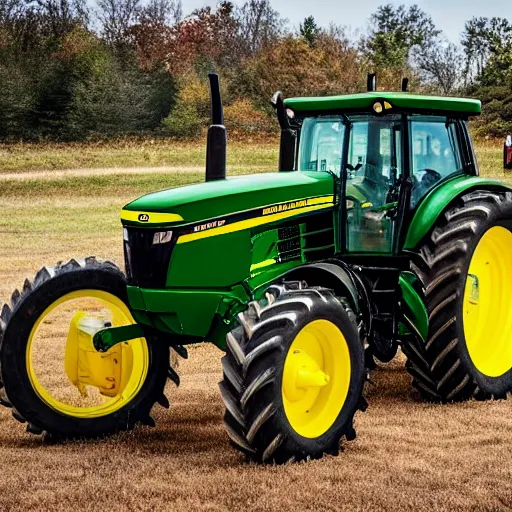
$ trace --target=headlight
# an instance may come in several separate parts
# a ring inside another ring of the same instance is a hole
[[[172,236],[173,232],[171,231],[166,231],[164,232],[157,232],[154,234],[153,241],[153,245],[169,243],[172,239]]]

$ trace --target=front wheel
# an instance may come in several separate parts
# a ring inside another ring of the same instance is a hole
[[[169,346],[153,337],[135,339],[115,346],[105,353],[96,352],[92,343],[93,333],[106,326],[119,326],[133,324],[134,320],[127,305],[126,283],[123,273],[111,262],[101,262],[92,257],[80,262],[75,260],[52,268],[44,268],[37,274],[33,283],[27,280],[22,292],[15,291],[10,306],[3,307],[0,323],[0,354],[2,391],[6,396],[3,404],[12,406],[14,417],[19,421],[28,423],[28,431],[35,433],[46,432],[56,437],[95,437],[133,428],[138,421],[151,425],[150,411],[156,401],[167,404],[163,393],[169,366]]]
[[[359,339],[354,313],[346,301],[337,299],[330,290],[308,288],[302,283],[286,283],[270,287],[263,301],[251,304],[246,312],[239,315],[239,326],[227,336],[227,354],[222,360],[224,379],[220,384],[221,392],[226,408],[225,421],[228,434],[234,446],[257,461],[283,463],[289,461],[321,458],[325,454],[338,454],[341,437],[355,439],[353,419],[358,409],[363,409],[367,406],[362,395],[365,372],[363,345]]]

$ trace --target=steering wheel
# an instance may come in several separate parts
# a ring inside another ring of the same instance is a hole
[[[424,173],[420,183],[423,187],[428,188],[432,187],[436,183],[442,179],[442,177],[440,173],[434,170],[429,168],[425,168],[418,171]]]
[[[430,190],[436,183],[442,179],[442,175],[438,172],[432,169],[428,168],[424,168],[417,171],[418,174],[423,173],[421,180],[418,180],[414,175],[413,193],[415,198],[417,199],[423,196],[426,191]]]

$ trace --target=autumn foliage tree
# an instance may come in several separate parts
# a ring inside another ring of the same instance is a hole
[[[171,26],[167,25],[158,19],[144,19],[130,28],[129,34],[133,43],[139,64],[142,68],[150,69],[156,65],[165,64],[170,73],[176,76],[182,75],[190,72],[201,58],[213,61],[220,59],[227,53],[236,32],[236,20],[232,17],[233,5],[229,2],[222,2],[215,11],[208,7],[197,10],[190,16]]]
[[[459,46],[443,38],[430,15],[415,5],[382,5],[370,16],[368,30],[360,37],[346,37],[348,31],[338,26],[320,27],[313,16],[308,16],[295,28],[279,14],[270,0],[249,0],[236,4],[228,0],[184,14],[180,0],[0,0],[0,139],[78,139],[146,132],[183,137],[198,137],[208,124],[209,110],[208,71],[220,73],[228,128],[237,133],[266,133],[277,128],[269,99],[276,90],[282,90],[286,96],[339,94],[364,90],[367,72],[378,72],[378,89],[398,90],[402,76],[409,76],[413,90],[441,94],[470,94],[484,98],[484,115],[478,125],[479,133],[499,135],[512,128],[512,96],[512,25],[504,18],[474,18],[468,21]]]
[[[252,96],[254,100],[267,101],[276,90],[280,89],[288,96],[323,95],[346,93],[360,90],[363,79],[356,50],[340,40],[335,39],[324,34],[319,34],[316,39],[316,43],[313,47],[305,40],[289,36],[271,45],[253,59],[247,63],[246,75],[249,75],[249,82],[254,85],[249,85],[247,93]]]

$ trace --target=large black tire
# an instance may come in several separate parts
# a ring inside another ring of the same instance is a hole
[[[33,282],[26,280],[21,294],[17,289],[13,294],[10,306],[4,305],[0,318],[0,354],[2,405],[11,406],[14,418],[23,423],[28,423],[27,431],[37,434],[46,433],[55,438],[85,438],[96,437],[132,429],[139,422],[148,425],[155,425],[150,413],[155,401],[165,407],[169,405],[164,393],[169,367],[169,344],[152,336],[146,337],[149,355],[149,365],[146,379],[138,394],[122,408],[111,414],[94,418],[79,418],[62,414],[45,403],[34,390],[28,376],[26,361],[27,343],[34,324],[44,311],[59,298],[71,292],[83,289],[104,290],[127,304],[126,280],[120,269],[111,262],[101,262],[92,257],[80,261],[72,260],[52,268],[45,267],[38,272]]]
[[[463,299],[469,267],[474,251],[483,235],[493,226],[503,226],[512,231],[512,193],[475,190],[463,196],[439,218],[435,227],[425,242],[413,267],[424,288],[424,298],[429,317],[429,329],[426,344],[418,337],[409,337],[402,342],[402,349],[408,359],[405,366],[413,378],[413,384],[428,401],[449,402],[466,400],[474,396],[479,399],[504,398],[512,389],[512,369],[500,377],[490,378],[479,371],[471,359],[465,340],[463,321]],[[512,344],[512,331],[510,337]]]
[[[224,377],[220,385],[222,397],[226,408],[225,423],[230,440],[235,447],[256,461],[282,463],[292,460],[296,461],[321,458],[325,454],[338,455],[342,436],[350,440],[356,438],[353,423],[354,416],[358,409],[364,410],[367,405],[362,395],[364,382],[366,377],[363,344],[359,339],[355,315],[346,301],[337,299],[330,290],[306,288],[304,283],[293,282],[273,286],[268,289],[265,300],[251,303],[247,311],[239,315],[239,325],[227,336],[227,351],[222,360]],[[351,373],[349,391],[345,402],[332,426],[318,438],[304,438],[296,432],[286,417],[281,389],[284,363],[290,347],[297,335],[306,324],[319,319],[325,319],[335,324],[344,335],[350,351]]]

